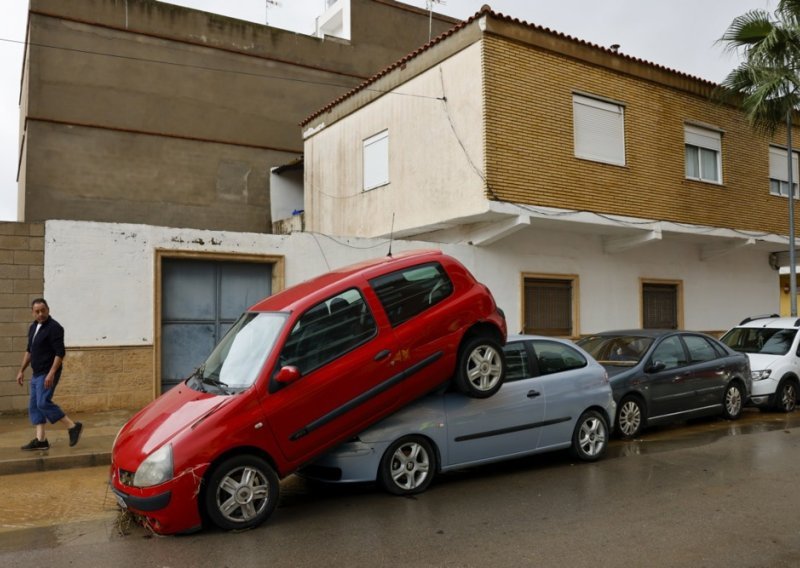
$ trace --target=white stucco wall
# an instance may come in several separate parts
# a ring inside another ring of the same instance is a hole
[[[277,235],[167,228],[143,225],[66,221],[47,221],[45,228],[45,292],[53,317],[68,329],[66,344],[73,347],[152,345],[154,340],[156,284],[155,269],[156,251],[185,251],[221,254],[264,255],[285,256],[285,282],[287,287],[326,271],[388,253],[388,243],[384,240],[355,240],[302,233]],[[428,244],[397,242],[392,247],[395,252],[412,248],[436,248]]]
[[[709,261],[701,261],[697,245],[678,241],[662,241],[615,255],[604,254],[600,236],[542,229],[527,229],[489,247],[394,241],[392,251],[437,247],[461,260],[489,288],[506,313],[510,332],[521,330],[521,273],[576,274],[579,278],[580,333],[640,326],[640,278],[683,281],[685,328],[703,330],[725,330],[745,316],[779,310],[778,273],[769,267],[766,252],[742,249]],[[277,255],[284,255],[286,287],[334,268],[388,253],[388,242],[381,239],[334,238],[316,234],[269,235],[71,221],[47,221],[45,229],[45,293],[55,318],[68,328],[67,342],[70,347],[152,345],[155,337],[155,250]]]
[[[601,237],[592,234],[540,229],[528,229],[481,250],[476,274],[493,292],[506,313],[510,331],[519,332],[522,326],[521,273],[577,275],[579,279],[579,332],[585,334],[607,330],[641,327],[641,279],[682,281],[684,329],[715,331],[727,330],[746,316],[779,311],[779,275],[768,264],[768,252],[741,249],[708,261],[701,261],[698,244],[673,240],[658,241],[616,254],[605,254]]]
[[[394,218],[394,230],[398,232],[455,217],[471,215],[486,211],[487,205],[483,192],[484,147],[482,89],[474,87],[481,78],[481,44],[476,43],[343,119],[316,132],[305,141],[304,154],[305,165],[306,219],[308,230],[336,234],[375,236],[387,234]],[[363,175],[362,144],[364,140],[387,129],[389,133],[389,184],[363,192]]]

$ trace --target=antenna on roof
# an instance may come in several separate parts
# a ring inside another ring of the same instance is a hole
[[[390,233],[389,246],[389,250],[387,256],[387,257],[391,257],[392,255],[392,251],[393,233],[394,221],[395,213],[393,212],[392,216],[392,220]]]
[[[429,12],[429,36],[428,41],[430,42],[432,35],[432,20],[433,4],[439,4],[443,5],[447,3],[443,0],[426,0],[427,8]]]
[[[268,22],[268,15],[270,6],[278,7],[282,6],[280,0],[265,0],[265,25],[269,25]]]

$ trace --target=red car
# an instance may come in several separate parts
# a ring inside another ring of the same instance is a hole
[[[506,322],[487,287],[479,283],[460,262],[437,251],[422,251],[378,259],[330,272],[262,300],[241,316],[199,369],[192,376],[145,407],[120,430],[112,451],[111,486],[121,506],[141,517],[155,532],[165,534],[194,531],[207,520],[224,529],[242,529],[257,526],[269,516],[277,504],[280,479],[415,399],[450,381],[459,390],[472,397],[489,397],[500,388],[506,371],[502,347],[506,339]]]

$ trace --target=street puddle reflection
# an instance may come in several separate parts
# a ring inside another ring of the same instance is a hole
[[[725,437],[740,436],[780,430],[789,431],[800,426],[800,413],[768,413],[749,408],[738,421],[730,421],[719,418],[698,419],[662,427],[655,427],[645,430],[641,437],[629,441],[615,440],[609,446],[607,458],[623,457],[670,451],[698,447],[711,444]]]

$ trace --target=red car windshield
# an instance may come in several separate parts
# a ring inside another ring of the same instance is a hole
[[[229,389],[241,390],[249,387],[254,383],[266,360],[274,348],[276,340],[288,317],[286,313],[271,312],[255,313],[250,312],[242,315],[214,349],[196,375],[203,385],[210,385],[225,391]]]

